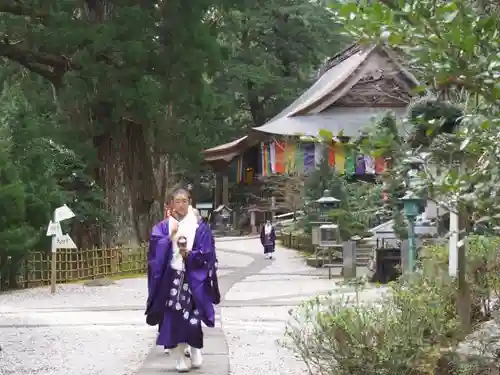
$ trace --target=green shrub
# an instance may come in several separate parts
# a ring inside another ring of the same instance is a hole
[[[433,374],[443,349],[457,343],[461,335],[458,321],[448,296],[450,292],[449,285],[438,280],[432,282],[422,275],[417,275],[405,284],[394,284],[390,286],[388,295],[378,301],[370,303],[362,303],[362,291],[358,302],[332,298],[317,298],[304,304],[291,313],[291,319],[286,332],[288,346],[303,359],[313,373],[321,375],[354,375]]]
[[[472,320],[473,325],[491,319],[493,310],[498,307],[498,301],[500,294],[500,237],[495,237],[479,235],[474,235],[467,238],[467,281],[471,288],[472,310],[473,313]],[[448,247],[446,243],[441,245],[431,245],[424,248],[421,255],[423,269],[429,277],[437,276],[446,277],[448,270]]]
[[[286,330],[286,345],[302,358],[312,373],[319,375],[446,375],[498,374],[495,363],[488,363],[483,360],[474,361],[471,357],[457,354],[457,347],[466,337],[461,328],[456,309],[456,280],[448,276],[447,254],[445,246],[434,245],[423,249],[422,271],[413,274],[411,278],[390,284],[385,296],[374,301],[363,301],[364,291],[359,289],[354,300],[345,298],[334,298],[334,294],[328,297],[312,299],[289,313],[291,317]],[[500,239],[475,236],[468,239],[468,277],[475,314],[473,323],[479,323],[491,314],[491,299],[497,295],[500,276],[497,271],[497,249]]]

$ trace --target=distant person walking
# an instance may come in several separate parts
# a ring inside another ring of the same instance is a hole
[[[269,220],[267,220],[265,225],[262,227],[260,235],[261,243],[264,248],[264,252],[265,256],[272,260],[273,254],[275,250],[275,246],[276,236],[274,228]]]

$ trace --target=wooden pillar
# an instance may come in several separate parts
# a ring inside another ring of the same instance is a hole
[[[250,214],[250,219],[252,234],[256,234],[258,231],[257,232],[256,219],[256,213],[255,211],[251,211]]]
[[[219,173],[215,171],[214,180],[213,200],[214,205],[213,208],[216,209],[220,204],[219,194],[220,186]]]
[[[227,171],[228,170],[224,171],[222,178],[222,204],[227,206],[228,204],[229,206],[229,181]]]
[[[469,215],[466,207],[458,205],[459,209],[458,220],[459,224],[458,229],[460,230],[459,237],[460,240],[458,246],[457,256],[458,286],[457,309],[461,322],[463,331],[466,335],[472,331],[471,322],[471,310],[472,304],[470,287],[466,276],[467,266],[467,257],[466,253],[468,244],[466,240],[465,236],[471,232]]]

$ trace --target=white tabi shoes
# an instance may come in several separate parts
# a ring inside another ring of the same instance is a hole
[[[191,354],[191,351],[189,345],[184,351],[184,355],[189,358]],[[164,353],[168,355],[172,352],[171,351],[170,349],[164,349]]]
[[[201,367],[203,363],[203,359],[201,351],[201,349],[193,348],[191,348],[190,359],[191,357],[191,363],[193,368],[197,369]]]
[[[190,368],[186,359],[185,353],[186,349],[189,349],[189,346],[186,344],[179,344],[177,348],[175,348],[176,358],[177,356],[176,370],[177,372],[182,373],[189,372]]]
[[[203,358],[201,353],[201,349],[192,348],[186,344],[181,344],[174,350],[178,356],[176,366],[176,371],[180,373],[189,372],[190,368],[196,369],[200,368],[203,363]],[[190,357],[191,361],[190,367],[186,358],[186,357]]]

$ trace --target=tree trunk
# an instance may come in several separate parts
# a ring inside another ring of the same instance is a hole
[[[114,226],[104,231],[102,227],[98,225],[96,229],[103,245],[110,246],[120,243],[136,242],[135,234],[132,225],[132,215],[130,199],[124,176],[124,167],[120,157],[121,153],[121,143],[119,139],[112,137],[111,133],[106,133],[99,136],[94,137],[94,146],[97,152],[99,164],[95,171],[96,182],[104,191],[106,205],[105,209],[109,212],[114,220]]]
[[[145,135],[146,127],[131,121],[126,121],[126,137],[124,147],[125,170],[127,178],[127,185],[130,195],[133,218],[133,225],[136,237],[140,243],[147,240],[154,222],[160,218],[162,210],[161,204],[164,200],[159,193],[159,188],[156,182],[152,154]]]

